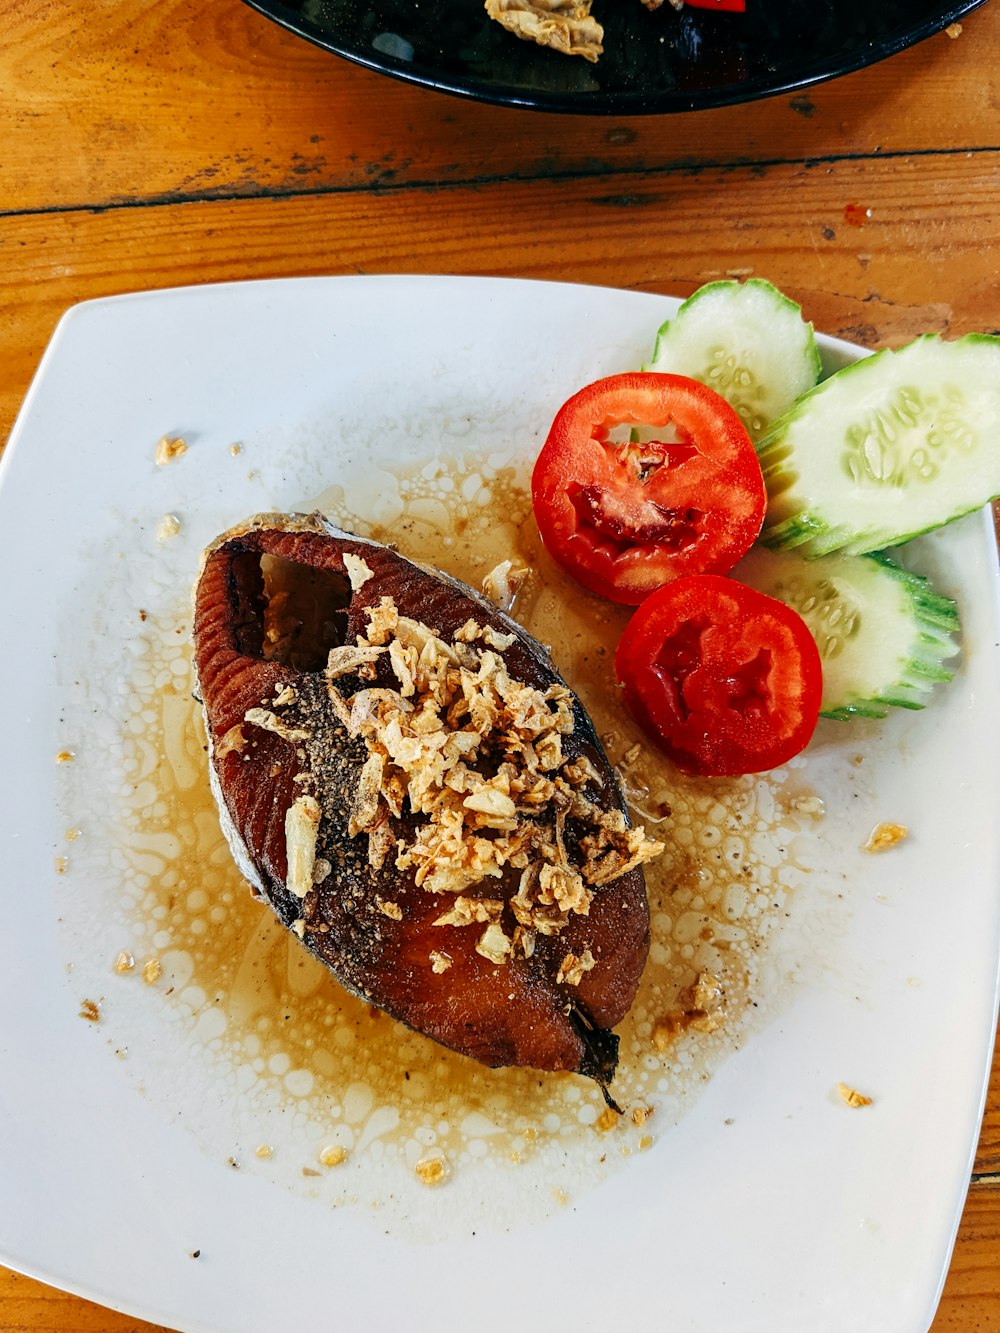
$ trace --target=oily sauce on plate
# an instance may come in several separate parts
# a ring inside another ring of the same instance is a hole
[[[334,522],[398,546],[409,557],[442,568],[477,587],[492,566],[507,558],[532,570],[512,609],[516,619],[552,650],[555,665],[582,700],[624,785],[635,818],[669,846],[660,861],[646,868],[653,945],[636,1001],[620,1030],[620,1065],[612,1091],[625,1114],[608,1112],[598,1087],[585,1078],[514,1068],[489,1070],[434,1044],[346,993],[243,885],[222,835],[208,783],[199,711],[190,694],[188,624],[177,616],[145,611],[151,652],[135,666],[124,734],[123,834],[115,857],[123,887],[122,937],[108,943],[108,1039],[151,1097],[171,1086],[166,1058],[144,1044],[123,1049],[130,997],[152,1022],[165,1022],[183,1058],[188,1099],[203,1102],[184,1122],[236,1169],[252,1168],[335,1203],[360,1199],[382,1206],[408,1181],[481,1193],[481,1180],[535,1165],[549,1203],[564,1199],[634,1153],[651,1148],[693,1101],[698,1089],[775,994],[767,975],[768,945],[805,870],[792,855],[793,840],[821,811],[790,775],[708,782],[685,778],[649,745],[619,705],[610,667],[627,610],[594,599],[555,568],[539,544],[526,491],[511,471],[490,469],[485,460],[473,476],[444,460],[399,479],[403,513],[390,532],[360,522],[335,490],[318,499]],[[204,1104],[206,1087],[225,1088],[225,1114],[209,1115]],[[121,952],[135,961],[128,969],[112,967]]]

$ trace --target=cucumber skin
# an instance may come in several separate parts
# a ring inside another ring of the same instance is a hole
[[[763,530],[758,540],[762,545],[774,550],[788,550],[797,549],[805,560],[832,554],[868,555],[877,553],[862,539],[855,540],[858,534],[843,527],[832,528],[819,516],[803,511],[791,518]],[[952,514],[945,520],[893,537],[893,546],[900,546],[980,510],[986,505],[1000,498],[999,491],[982,502]]]
[[[936,592],[925,577],[907,570],[885,552],[869,552],[860,557],[877,562],[900,582],[908,594],[915,619],[921,627],[916,644],[916,654],[908,661],[906,671],[915,679],[896,683],[912,689],[915,693],[887,692],[837,708],[823,711],[820,716],[837,721],[846,721],[856,717],[884,719],[891,708],[922,709],[926,703],[917,692],[928,693],[934,684],[948,683],[954,674],[942,665],[941,657],[954,654],[959,649],[950,636],[959,633],[961,628],[957,605],[952,599]]]
[[[813,324],[804,320],[800,306],[764,278],[750,278],[743,283],[730,279],[712,281],[701,286],[681,304],[673,317],[661,325],[657,332],[651,357],[642,367],[644,371],[656,370],[661,357],[665,352],[671,328],[683,323],[684,313],[701,302],[704,297],[750,289],[760,292],[778,309],[786,310],[801,322],[806,335],[805,353],[814,385],[822,375],[822,360],[814,335]],[[725,328],[720,330],[720,337],[724,340]],[[772,427],[768,426],[764,434],[770,433]]]
[[[891,708],[921,709],[927,706],[919,693],[929,693],[933,685],[945,685],[956,674],[941,665],[941,656],[957,652],[957,644],[953,643],[952,636],[960,632],[959,609],[950,597],[946,597],[935,591],[924,577],[905,569],[883,551],[872,551],[859,559],[873,560],[891,570],[907,590],[916,619],[922,627],[916,642],[916,651],[907,664],[907,671],[914,680],[896,682],[912,689],[913,693],[897,693],[887,692],[827,710],[819,715],[842,723],[854,717],[887,717]]]
[[[761,544],[775,550],[798,549],[806,559],[839,552],[850,554],[870,554],[888,545],[899,546],[980,509],[1000,497],[999,490],[941,520],[902,533],[867,535],[844,526],[834,527],[819,514],[811,512],[807,507],[776,523],[765,524],[759,539]],[[870,374],[871,363],[887,352],[877,352],[846,366],[801,396],[790,410],[775,422],[756,446],[770,502],[796,484],[798,477],[786,471],[784,465],[795,451],[781,439],[790,426],[811,409],[812,399],[836,379],[842,380],[867,366],[866,374]],[[982,344],[1000,349],[1000,336],[973,332],[946,345],[959,347]],[[911,344],[925,342],[942,343],[938,334],[924,334],[913,340]]]
[[[841,558],[845,565],[863,561],[879,566],[897,585],[902,592],[913,628],[913,635],[907,658],[899,669],[899,675],[867,697],[848,695],[846,702],[821,709],[821,717],[837,721],[847,721],[853,718],[884,719],[893,708],[923,709],[933,685],[950,681],[954,674],[943,665],[943,659],[959,652],[954,637],[961,629],[957,606],[952,599],[937,592],[927,578],[906,569],[885,551],[853,556],[835,551],[833,559]],[[775,586],[762,585],[750,578],[750,584],[785,601]],[[803,559],[795,552],[782,552],[783,557],[790,562]],[[839,574],[850,583],[848,568]],[[811,562],[802,560],[803,569],[807,571]],[[794,608],[795,602],[786,602]]]
[[[733,279],[719,279],[702,285],[684,301],[670,320],[664,322],[657,331],[650,361],[643,366],[644,371],[655,367],[671,326],[681,319],[682,315],[704,296],[738,288],[751,288],[763,291],[779,308],[786,308],[802,320],[802,307],[765,279],[759,278],[749,278],[743,284]],[[813,338],[809,344],[815,380],[819,380],[822,370],[820,352]],[[809,332],[813,333],[813,324],[803,321]]]

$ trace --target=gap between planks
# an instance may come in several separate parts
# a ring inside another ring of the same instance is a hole
[[[695,161],[687,158],[653,167],[638,163],[610,169],[603,163],[598,170],[572,169],[551,172],[482,174],[444,181],[432,178],[401,181],[372,180],[364,182],[303,187],[289,186],[230,188],[159,192],[141,198],[113,197],[107,200],[0,210],[0,220],[66,214],[97,214],[127,209],[171,207],[189,204],[230,203],[254,199],[302,199],[342,196],[388,195],[415,192],[448,192],[497,186],[630,179],[653,180],[680,177],[696,178],[709,173],[726,175],[745,171],[755,174],[790,168],[808,170],[847,164],[931,159],[976,158],[1000,154],[1000,144],[945,148],[924,148],[883,151],[831,153],[812,156],[707,160]]]

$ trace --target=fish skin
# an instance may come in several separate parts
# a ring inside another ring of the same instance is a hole
[[[301,900],[288,889],[284,816],[302,788],[293,780],[304,768],[304,747],[244,721],[245,715],[291,683],[305,711],[325,694],[323,675],[264,660],[253,649],[256,591],[251,563],[263,553],[343,574],[345,552],[361,557],[373,572],[347,608],[347,642],[367,629],[365,609],[389,595],[402,613],[429,625],[447,642],[470,617],[516,639],[501,653],[512,676],[542,688],[561,681],[545,649],[497,606],[451,576],[428,571],[379,543],[342,531],[317,515],[260,515],[220,536],[205,553],[195,595],[194,641],[197,690],[205,711],[211,784],[229,847],[250,886],[287,927],[305,918],[304,944],[351,991],[426,1036],[489,1066],[515,1065],[587,1073],[606,1086],[614,1071],[618,1041],[609,1031],[629,1011],[648,952],[649,926],[643,874],[637,868],[595,892],[588,916],[573,915],[558,937],[538,936],[534,957],[510,959],[499,968],[474,950],[483,926],[441,927],[432,922],[453,903],[453,894],[435,895],[413,885],[411,871],[396,871],[391,855],[378,873],[367,865],[367,836],[349,837],[346,824],[358,773],[367,753],[363,742],[345,737],[327,765],[318,855],[333,861],[333,873]],[[582,706],[575,701],[575,728],[563,741],[566,754],[586,753],[605,780],[602,791],[587,793],[605,808],[625,809],[613,772]],[[574,988],[554,981],[562,957],[590,948],[598,964]],[[488,896],[507,899],[517,891],[518,872],[488,881]],[[242,723],[250,751],[221,753],[220,739]],[[433,949],[449,954],[453,965],[444,973],[432,973],[429,955]],[[375,898],[400,904],[402,921],[382,914]]]

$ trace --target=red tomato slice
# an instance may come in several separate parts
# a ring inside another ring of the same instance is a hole
[[[788,606],[728,578],[712,575],[681,578],[648,597],[630,619],[616,652],[615,669],[627,706],[639,723],[683,771],[696,775],[725,776],[761,772],[781,765],[805,747],[816,726],[823,691],[819,651],[802,618]]]
[[[658,587],[681,574],[728,571],[750,547],[761,530],[766,504],[764,482],[752,443],[736,412],[723,398],[699,382],[677,375],[636,372],[607,377],[580,390],[560,409],[535,464],[531,484],[534,513],[543,542],[555,560],[588,589],[615,602],[636,605]],[[635,444],[629,437],[635,427],[647,427],[657,438]]]
[[[733,12],[745,12],[745,0],[685,0],[688,7]]]

